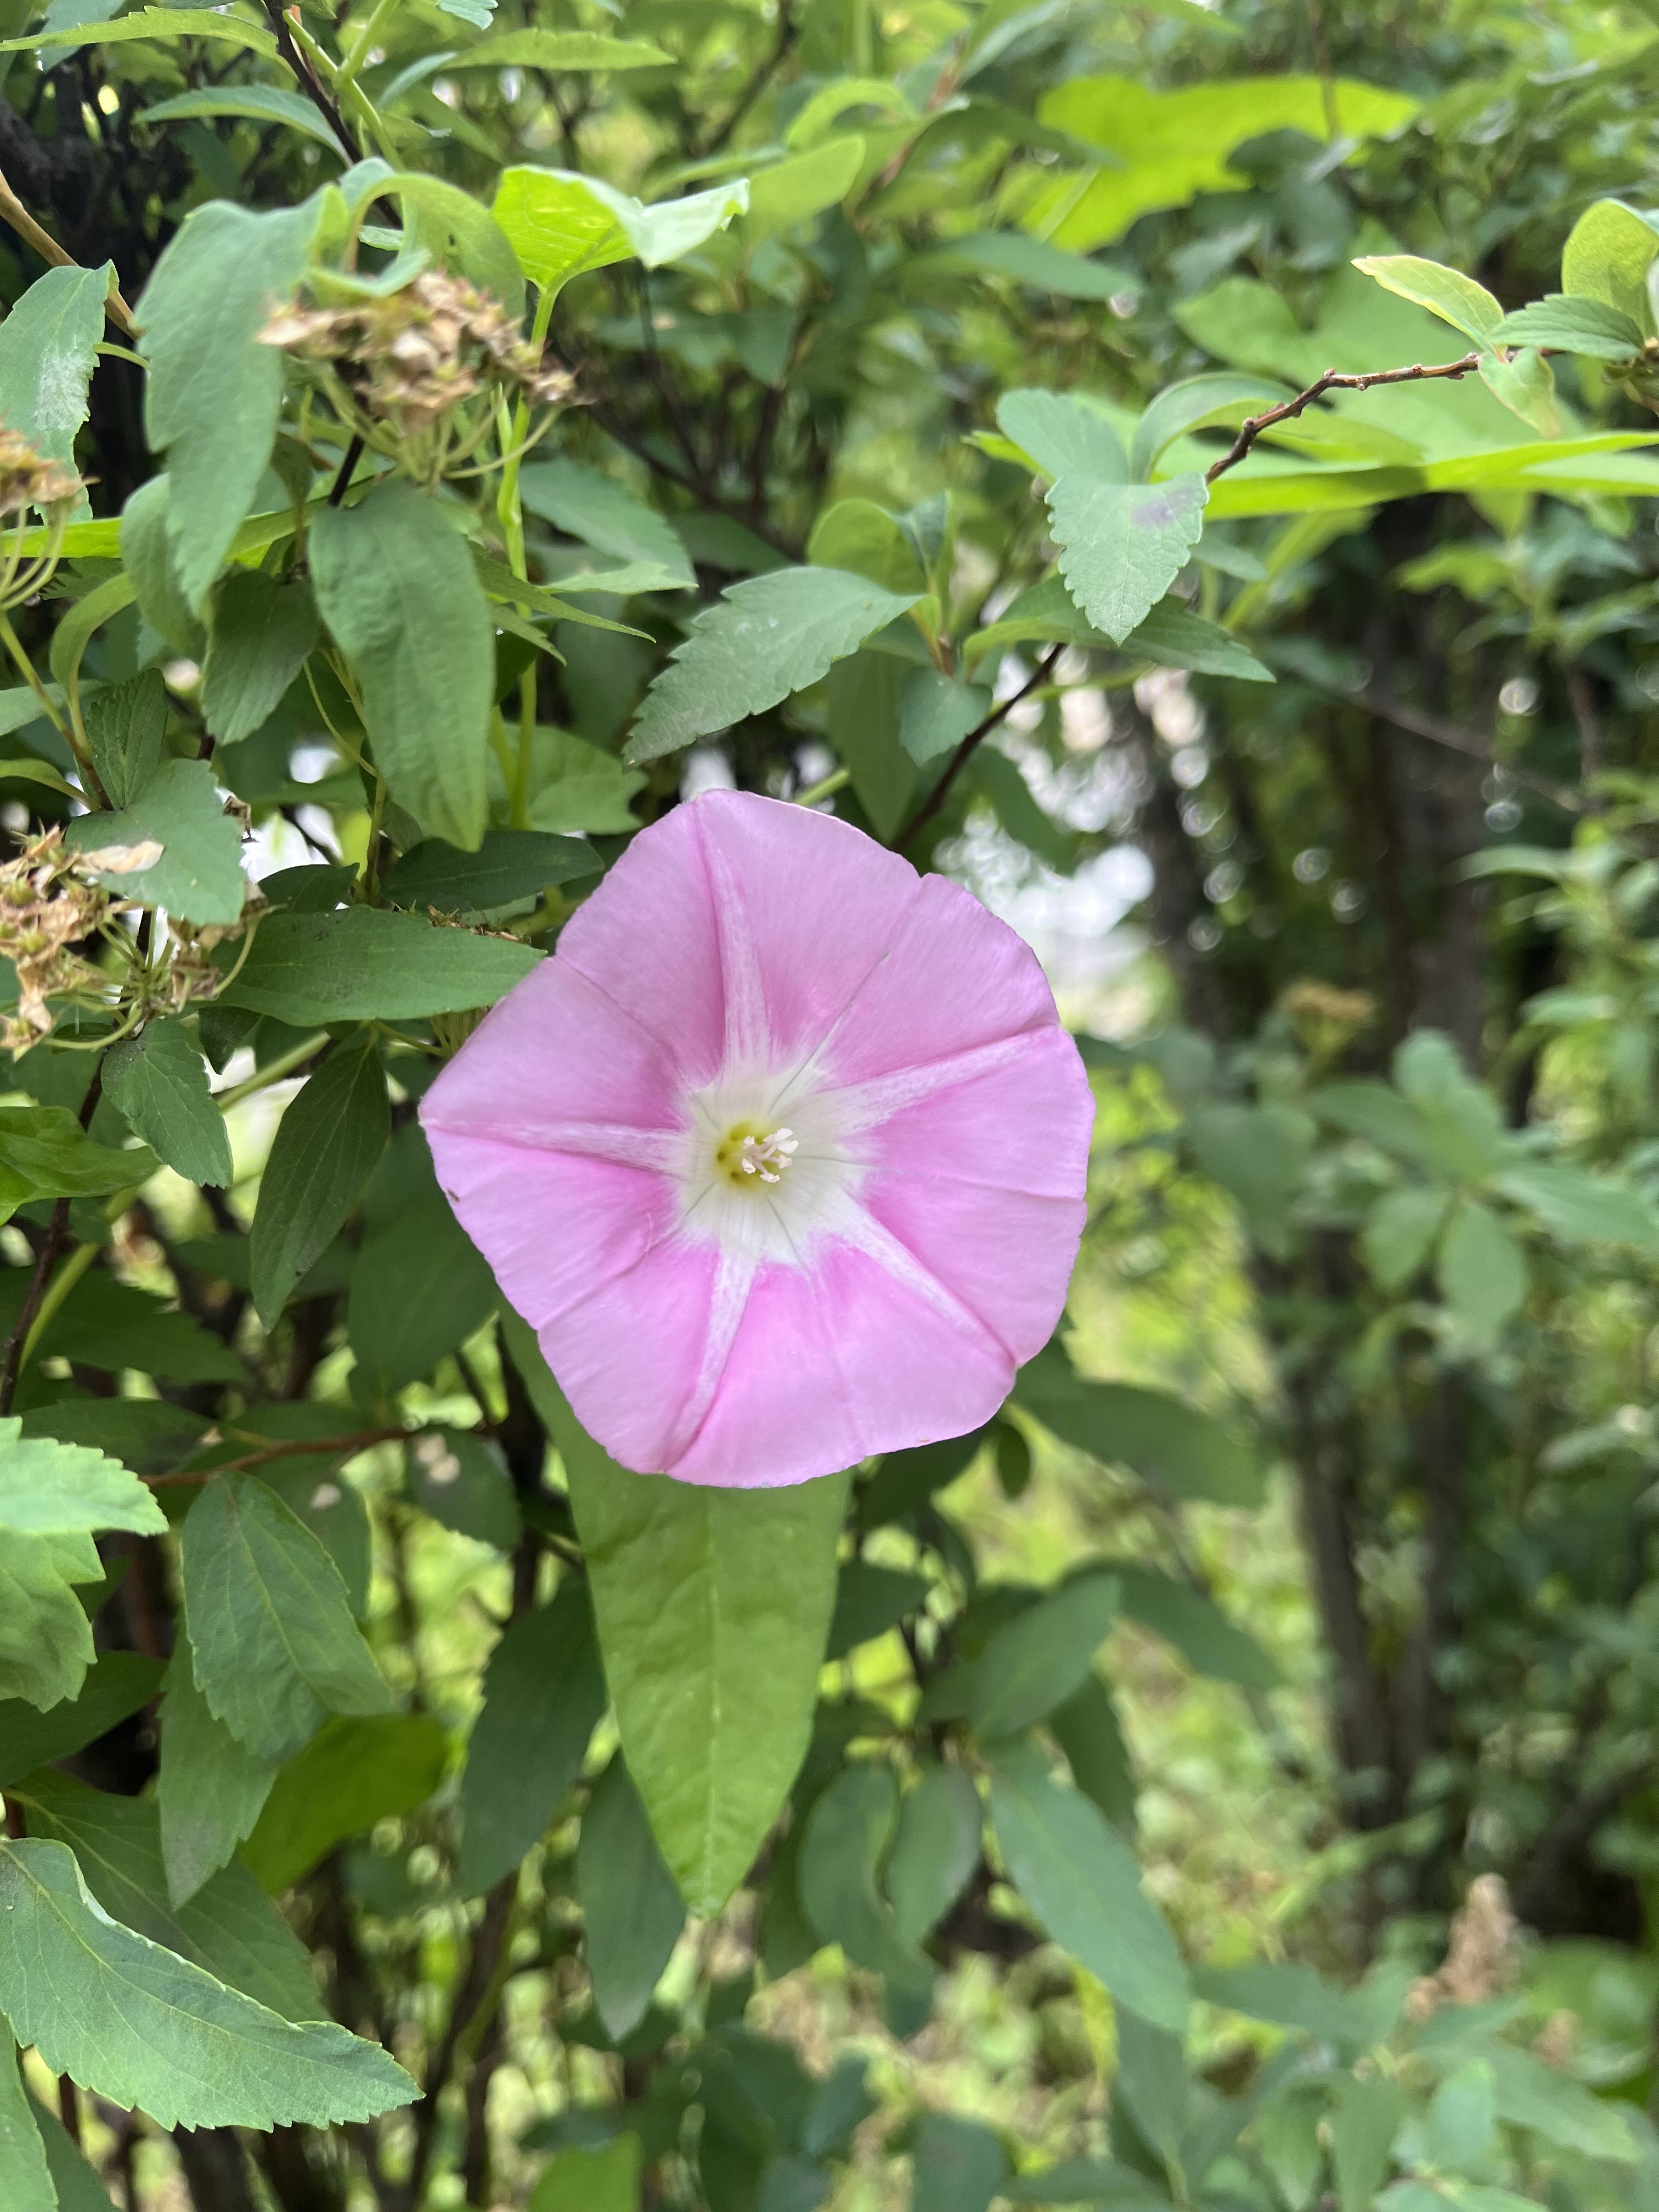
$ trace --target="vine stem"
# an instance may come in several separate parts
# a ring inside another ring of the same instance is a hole
[[[1205,480],[1210,483],[1243,460],[1266,430],[1285,420],[1292,419],[1331,390],[1366,391],[1373,386],[1433,380],[1457,380],[1479,370],[1481,356],[1477,349],[1454,362],[1427,366],[1420,364],[1364,373],[1343,373],[1329,369],[1291,398],[1243,422],[1231,449],[1206,471]]]
[[[67,1237],[70,1200],[64,1196],[55,1202],[44,1242],[35,1261],[19,1313],[0,1356],[0,1416],[9,1413],[21,1368],[22,1351],[46,1297],[47,1285]],[[102,1093],[102,1060],[95,1063],[93,1076],[77,1116],[82,1131],[89,1127]]]
[[[80,267],[72,256],[47,234],[19,199],[3,174],[0,172],[0,216],[51,266]],[[107,317],[131,338],[137,336],[137,325],[118,289],[112,283],[106,303]]]

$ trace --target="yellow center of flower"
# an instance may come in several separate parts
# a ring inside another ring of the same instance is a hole
[[[769,1129],[753,1121],[740,1121],[731,1125],[715,1151],[715,1166],[734,1188],[757,1190],[763,1186],[779,1184],[798,1147],[798,1141],[787,1126]]]

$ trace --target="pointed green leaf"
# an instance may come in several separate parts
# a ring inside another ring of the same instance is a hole
[[[19,2070],[19,2051],[10,2035],[0,2030],[0,2201],[9,2212],[58,2212],[58,2197],[48,2167],[44,2147]]]
[[[64,1536],[106,1529],[122,1529],[140,1534],[166,1534],[167,1521],[149,1491],[120,1464],[96,1451],[41,1437],[22,1437],[19,1417],[0,1419],[0,1531],[7,1535]]]
[[[614,477],[563,457],[525,466],[519,482],[524,510],[551,522],[557,529],[619,562],[653,564],[690,583],[695,580],[684,546],[671,524]]]
[[[155,103],[140,111],[134,121],[153,125],[170,121],[227,116],[243,118],[266,124],[275,124],[318,142],[337,158],[343,157],[338,140],[312,100],[301,93],[279,86],[252,83],[198,88]]]
[[[1498,1214],[1479,1200],[1465,1197],[1457,1203],[1443,1241],[1436,1266],[1440,1294],[1469,1337],[1480,1346],[1492,1344],[1525,1301],[1527,1270],[1524,1249]]]
[[[399,1020],[488,1006],[503,995],[544,957],[526,945],[435,926],[419,915],[358,907],[335,913],[277,913],[264,919],[241,969],[222,994],[225,1004],[246,1006],[302,1029],[347,1021]]]
[[[123,809],[161,765],[166,755],[167,697],[161,670],[150,667],[127,681],[103,687],[83,701],[83,716],[94,764],[112,806]]]
[[[879,1893],[879,1875],[892,1840],[898,1814],[898,1793],[891,1767],[882,1762],[861,1762],[846,1766],[817,1800],[807,1820],[799,1870],[800,1897],[807,1915],[823,1941],[837,1943],[853,1963],[883,1976],[891,1989],[924,1997],[932,1989],[934,1970],[927,1957],[902,1934],[895,1911]]]
[[[279,580],[259,571],[238,569],[226,577],[216,592],[202,682],[202,708],[207,728],[222,744],[242,742],[260,729],[281,702],[315,647],[319,634],[318,613],[311,593],[301,582]]]
[[[1654,331],[1654,316],[1646,282],[1649,269],[1659,252],[1659,234],[1643,216],[1618,201],[1605,198],[1593,203],[1576,221],[1563,249],[1561,269],[1563,295],[1600,301],[1634,320],[1644,337]]]
[[[25,438],[39,454],[73,467],[75,440],[88,416],[89,385],[104,331],[105,303],[114,271],[108,263],[100,268],[62,267],[52,269],[29,286],[0,325],[0,390],[5,393],[5,428]]]
[[[249,1749],[216,1717],[196,1684],[188,1642],[181,1638],[169,1668],[161,1717],[161,1752],[157,1799],[160,1843],[167,1895],[173,1906],[184,1905],[230,1860],[238,1844],[252,1831],[276,1772],[276,1762]]]
[[[101,883],[121,896],[163,908],[179,919],[205,925],[229,925],[240,919],[246,890],[240,866],[241,829],[219,798],[211,770],[204,762],[170,759],[153,773],[123,811],[82,815],[69,825],[65,838]]]
[[[689,633],[645,697],[623,757],[632,762],[652,760],[763,710],[823,677],[835,661],[854,652],[865,639],[904,613],[920,594],[891,592],[843,570],[805,567],[773,571],[731,586],[718,603],[696,617]]]
[[[272,1895],[298,1881],[339,1843],[368,1832],[380,1820],[412,1812],[437,1790],[447,1763],[447,1741],[442,1729],[428,1714],[411,1713],[333,1720],[278,1774],[241,1856],[249,1872]]]
[[[1119,1607],[1119,1583],[1114,1575],[1089,1574],[1063,1586],[995,1631],[973,1668],[967,1716],[976,1734],[986,1740],[1017,1734],[1074,1696],[1090,1673],[1094,1653],[1115,1625]]]
[[[78,2147],[71,2141],[58,2116],[30,2096],[32,2115],[41,2140],[57,2195],[58,2212],[112,2212],[112,2201],[102,2182]]]
[[[182,1583],[195,1679],[213,1712],[245,1745],[268,1759],[285,1759],[307,1742],[329,1713],[370,1714],[386,1711],[391,1695],[350,1613],[345,1585],[318,1539],[268,1486],[248,1475],[218,1476],[207,1486],[185,1519],[181,1545]]]
[[[584,1917],[584,1956],[592,1982],[596,2008],[612,2041],[622,2042],[642,2020],[685,1923],[685,1905],[658,1848],[646,1811],[619,1753],[599,1779],[583,1814],[576,1856],[577,1891]]]
[[[0,1107],[0,1219],[9,1218],[21,1205],[62,1196],[94,1197],[138,1186],[155,1172],[159,1164],[146,1149],[117,1150],[94,1141],[82,1130],[76,1115],[65,1107]]]
[[[0,1547],[0,1698],[18,1698],[44,1711],[78,1694],[94,1654],[90,1625],[73,1585],[101,1581],[105,1570],[90,1535],[15,1536]]]
[[[375,763],[395,797],[430,833],[468,851],[478,848],[486,821],[486,762],[495,692],[495,659],[489,605],[465,543],[436,501],[404,481],[378,485],[355,507],[325,507],[311,528],[310,558],[318,607],[357,678]]]
[[[836,1545],[846,1507],[847,1478],[839,1475],[778,1490],[714,1490],[630,1473],[617,1465],[577,1425],[523,1322],[503,1317],[509,1351],[563,1457],[589,1571],[609,1686],[629,1765],[664,1855],[691,1911],[705,1917],[717,1911],[743,1880],[792,1786],[807,1746],[836,1583]]]
[[[1180,573],[1200,538],[1209,487],[1195,471],[1149,484],[1126,484],[1096,476],[1066,475],[1053,483],[1048,495],[1052,533],[1060,550],[1060,566],[1069,592],[1092,623],[1110,638],[1121,642],[1150,614]]]
[[[171,502],[168,477],[164,473],[150,478],[131,495],[122,514],[118,536],[119,556],[131,581],[142,615],[160,636],[179,653],[199,662],[206,649],[206,634],[185,592],[179,575],[168,520]],[[109,794],[114,804],[125,804],[131,788]]]
[[[1502,344],[1548,348],[1606,361],[1628,361],[1642,351],[1643,331],[1632,314],[1601,301],[1556,293],[1508,313],[1492,335]]]
[[[43,1713],[15,1699],[0,1700],[0,1790],[39,1766],[70,1756],[150,1702],[161,1687],[161,1662],[133,1653],[112,1651],[101,1654],[88,1672],[77,1698]]]
[[[901,1938],[908,1945],[920,1945],[962,1894],[980,1861],[984,1814],[972,1777],[958,1766],[929,1766],[901,1802],[897,1826],[885,1870],[885,1884]]]
[[[256,1309],[268,1327],[274,1322],[290,1291],[334,1239],[362,1193],[386,1143],[390,1127],[390,1108],[386,1080],[372,1034],[337,1045],[289,1105],[279,1124],[263,1175],[250,1239],[250,1278]]]
[[[1352,264],[1390,292],[1425,308],[1474,341],[1478,347],[1489,349],[1504,317],[1501,305],[1486,288],[1456,270],[1411,254],[1358,257]]]
[[[540,288],[556,289],[576,275],[635,257],[651,269],[686,257],[748,206],[749,186],[743,179],[648,206],[593,177],[551,168],[520,165],[502,171],[493,212],[510,240],[524,274]]]
[[[123,2108],[141,2107],[162,2127],[312,2124],[367,2119],[414,2100],[416,2087],[385,2052],[331,2023],[299,2027],[217,1981],[202,1969],[112,1920],[90,1894],[69,1848],[58,1842],[31,1839],[0,1845],[0,2008],[20,2040],[35,2046],[46,2065]]]
[[[169,1165],[188,1182],[223,1188],[232,1181],[234,1166],[223,1117],[213,1101],[205,1063],[189,1031],[179,1019],[168,1018],[150,1022],[138,1036],[120,1041],[104,1060],[104,1090],[133,1129]]]
[[[672,64],[672,56],[648,41],[619,39],[592,32],[533,28],[504,33],[484,40],[447,61],[445,69],[525,67],[558,71],[628,70]]]
[[[151,445],[167,457],[167,524],[182,596],[198,616],[267,465],[276,429],[286,368],[282,352],[258,341],[276,307],[293,295],[304,270],[322,204],[316,196],[298,206],[260,214],[223,198],[195,208],[167,246],[137,305],[149,365],[145,419]],[[165,23],[173,10],[149,11]]]

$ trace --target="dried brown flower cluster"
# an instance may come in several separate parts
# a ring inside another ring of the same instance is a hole
[[[1407,1995],[1407,2017],[1420,2024],[1444,2005],[1466,2006],[1486,2002],[1503,1994],[1513,1981],[1518,1966],[1518,1926],[1511,1911],[1506,1886],[1500,1876],[1485,1874],[1471,1884],[1463,1906],[1452,1918],[1446,1958],[1436,1975],[1417,1980]]]
[[[15,860],[0,867],[0,951],[15,969],[19,989],[17,1009],[0,1024],[0,1048],[15,1054],[27,1050],[52,1028],[47,997],[102,986],[99,972],[70,948],[92,933],[111,912],[111,899],[103,890],[74,872],[82,857],[64,848],[61,829],[54,826],[28,843]]]
[[[62,506],[76,498],[82,489],[82,480],[74,470],[56,460],[43,457],[22,434],[0,426],[0,517],[11,516],[34,506],[46,510]]]
[[[465,281],[429,270],[392,295],[331,307],[291,307],[279,313],[260,334],[262,343],[285,349],[301,359],[333,363],[363,410],[408,436],[429,428],[451,410],[492,381],[516,386],[531,404],[551,404],[567,397],[573,381],[564,370],[545,368],[497,301]]]

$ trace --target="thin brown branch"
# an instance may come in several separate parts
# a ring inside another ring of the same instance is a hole
[[[1455,362],[1428,366],[1419,364],[1367,373],[1348,374],[1328,369],[1296,397],[1244,421],[1231,449],[1206,471],[1206,482],[1210,483],[1245,459],[1262,434],[1279,423],[1298,416],[1307,407],[1332,390],[1366,391],[1373,386],[1440,379],[1458,380],[1479,369],[1480,354],[1474,350]]]
[[[217,1475],[251,1471],[272,1462],[295,1456],[334,1456],[356,1453],[381,1443],[403,1439],[410,1432],[401,1427],[380,1427],[331,1437],[281,1440],[254,1452],[204,1468],[141,1477],[152,1487],[178,1484],[206,1483]]]
[[[55,266],[80,267],[72,256],[46,233],[19,199],[3,175],[0,172],[0,216],[46,262]],[[118,289],[112,285],[105,304],[107,316],[128,337],[137,337],[137,325]]]
[[[362,149],[346,124],[342,111],[294,40],[280,0],[263,0],[264,10],[276,42],[279,53],[304,94],[318,109],[343,151],[349,165],[355,165],[362,157]]]
[[[765,90],[799,39],[800,27],[794,16],[790,0],[781,0],[778,15],[777,33],[772,51],[756,69],[717,129],[706,139],[691,146],[692,158],[705,159],[722,149]]]
[[[1006,718],[1011,710],[1048,681],[1064,647],[1063,642],[1052,646],[1027,681],[1005,701],[995,706],[960,742],[940,777],[895,842],[895,848],[902,852],[936,816],[952,787],[982,740]]]

